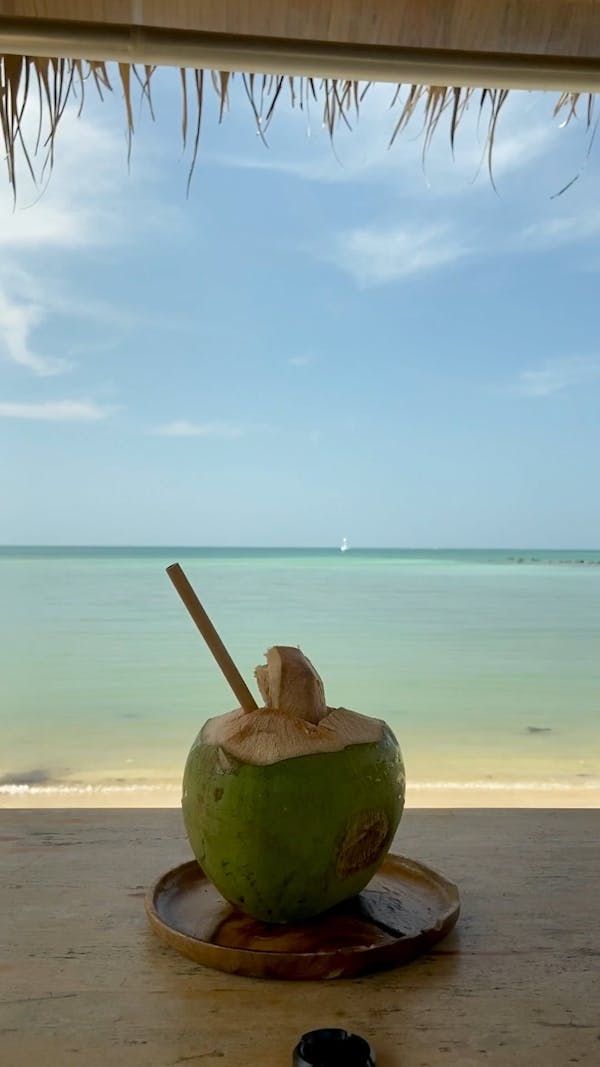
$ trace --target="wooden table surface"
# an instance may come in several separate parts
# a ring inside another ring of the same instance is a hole
[[[147,927],[143,906],[144,889],[162,870],[189,857],[178,810],[17,811],[0,813],[0,1063],[5,1067],[31,1064],[97,1067],[200,1064],[204,1067],[288,1067],[295,1042],[302,1032],[320,1026],[346,1026],[368,1037],[376,1048],[379,1067],[422,1067],[517,1064],[526,1067],[600,1063],[600,814],[596,811],[411,810],[405,814],[396,849],[435,866],[460,885],[464,910],[456,930],[429,955],[405,967],[359,979],[322,983],[276,982],[234,977],[205,969],[162,947]]]

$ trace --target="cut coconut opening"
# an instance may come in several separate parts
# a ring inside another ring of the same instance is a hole
[[[266,653],[266,664],[256,668],[257,682],[266,706],[250,712],[239,709],[209,720],[200,734],[203,741],[220,747],[224,754],[247,764],[266,765],[305,755],[336,752],[355,744],[376,743],[381,740],[385,724],[381,721],[343,708],[329,708],[326,703],[323,682],[312,664],[299,649],[288,646],[275,646]]]

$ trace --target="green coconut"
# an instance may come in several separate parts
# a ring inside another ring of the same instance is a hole
[[[193,744],[184,771],[182,804],[185,826],[195,856],[209,878],[227,900],[255,918],[274,923],[299,921],[324,911],[359,892],[368,883],[388,851],[403,810],[405,777],[400,748],[390,728],[382,721],[342,708],[327,707],[320,676],[299,649],[277,646],[267,652],[267,665],[257,668],[256,676],[266,706],[253,712],[236,711],[208,720]]]

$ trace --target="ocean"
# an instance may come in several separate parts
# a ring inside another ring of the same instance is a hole
[[[0,548],[0,676],[1,694],[0,801],[15,803],[21,798],[75,802],[90,793],[102,800],[124,790],[141,797],[168,790],[176,801],[186,753],[205,719],[235,707],[233,698],[165,574],[167,564],[180,561],[237,664],[252,686],[252,670],[272,643],[299,645],[322,674],[329,703],[387,719],[396,733],[404,754],[409,785],[432,797],[453,789],[488,791],[499,799],[515,790],[587,795],[600,786],[600,552],[489,550],[236,549],[146,548]]]

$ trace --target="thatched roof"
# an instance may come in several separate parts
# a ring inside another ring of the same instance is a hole
[[[176,118],[189,149],[190,175],[197,160],[203,109],[207,93],[216,92],[221,118],[226,111],[232,79],[242,80],[251,119],[264,139],[278,108],[317,106],[331,137],[339,126],[354,126],[360,117],[362,102],[373,81],[394,82],[392,141],[412,123],[419,122],[425,153],[436,131],[445,125],[452,145],[467,108],[476,106],[487,130],[486,149],[491,174],[492,152],[501,114],[511,88],[554,89],[552,112],[563,123],[579,115],[589,130],[593,125],[594,91],[600,88],[600,25],[588,0],[521,0],[518,4],[492,0],[387,0],[305,0],[301,4],[279,0],[222,0],[218,4],[177,0],[120,0],[76,2],[63,0],[0,0],[0,127],[10,185],[16,190],[16,157],[20,150],[35,179],[51,166],[61,119],[70,101],[83,110],[91,92],[101,97],[117,87],[122,93],[130,144],[134,129],[134,100],[136,93],[152,112],[152,83],[161,64],[180,68],[181,112]],[[38,127],[33,138],[25,136],[28,111],[35,111]]]

